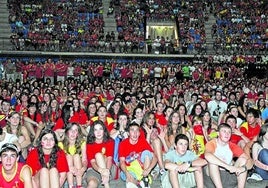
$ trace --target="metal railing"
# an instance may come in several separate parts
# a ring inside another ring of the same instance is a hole
[[[12,44],[11,39],[5,38],[0,38],[0,54],[42,54],[54,52],[52,53],[57,54],[64,54],[68,55],[73,54],[86,54],[88,55],[93,54],[97,55],[114,54],[114,56],[131,56],[132,54],[136,56],[167,56],[165,57],[172,56],[191,57],[197,55],[214,55],[218,54],[229,55],[263,55],[267,54],[268,48],[267,44],[261,48],[254,44],[253,44],[246,48],[239,44],[221,44],[207,43],[203,44],[196,48],[193,43],[189,48],[183,48],[182,46],[178,46],[172,47],[168,45],[164,46],[163,48],[157,47],[153,45],[152,48],[151,53],[148,53],[148,47],[145,43],[143,47],[138,45],[134,46],[120,45],[118,41],[102,45],[95,46],[77,47],[65,46],[58,43],[50,43],[46,46],[42,45],[38,45],[36,48],[31,45],[33,44],[26,44],[24,41],[23,47],[19,47],[14,44]]]

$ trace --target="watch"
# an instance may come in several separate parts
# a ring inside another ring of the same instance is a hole
[[[191,161],[186,162],[190,165],[191,168],[192,166],[192,161]]]

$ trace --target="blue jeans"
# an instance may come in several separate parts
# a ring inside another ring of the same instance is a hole
[[[263,149],[259,152],[258,159],[259,161],[266,165],[268,165],[268,149]],[[257,167],[255,165],[255,169],[258,174],[265,180],[268,180],[268,171],[265,170]]]

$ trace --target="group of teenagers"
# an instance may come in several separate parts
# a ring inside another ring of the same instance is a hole
[[[155,179],[160,178],[163,188],[194,187],[203,188],[209,181],[212,187],[245,187],[247,179],[268,180],[268,130],[267,115],[268,106],[267,95],[268,84],[264,82],[258,84],[251,81],[246,88],[232,86],[230,81],[228,86],[211,88],[207,84],[197,86],[193,83],[186,81],[175,85],[165,84],[165,80],[155,80],[152,84],[146,81],[132,84],[124,85],[124,81],[108,80],[102,83],[96,81],[92,84],[87,82],[76,83],[72,80],[65,86],[54,85],[48,80],[21,84],[15,83],[6,83],[1,87],[0,108],[0,187],[54,188],[61,187],[77,188],[82,187],[95,188],[102,186],[109,188],[112,180],[120,179],[126,182],[126,187],[151,187]],[[224,81],[217,81],[219,86]]]

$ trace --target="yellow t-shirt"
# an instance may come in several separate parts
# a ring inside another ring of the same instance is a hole
[[[74,145],[69,147],[68,150],[68,152],[67,151],[66,149],[63,149],[63,144],[62,142],[59,142],[58,145],[60,148],[64,150],[65,154],[66,153],[69,153],[71,155],[75,155],[76,153],[76,147]],[[86,141],[83,141],[81,145],[81,148],[85,146],[86,145]]]

